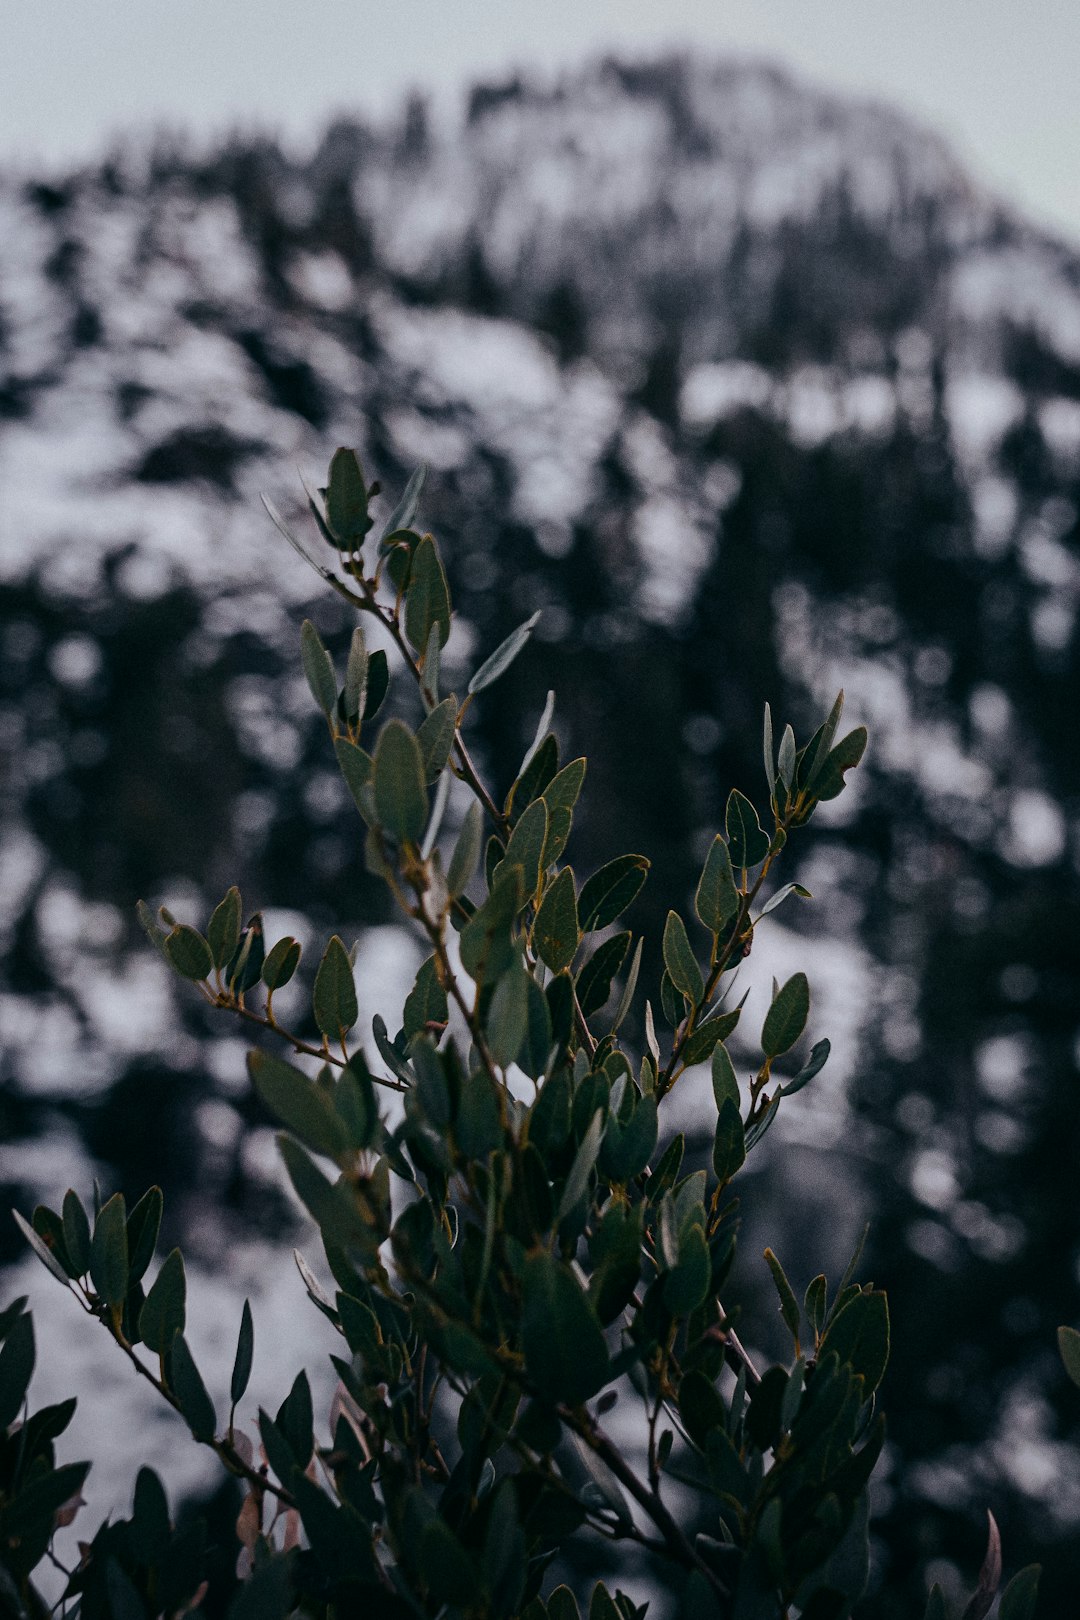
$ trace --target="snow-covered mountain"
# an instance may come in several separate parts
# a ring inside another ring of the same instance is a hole
[[[1080,1225],[1063,1143],[1075,1138],[1080,916],[1074,879],[1080,767],[1074,736],[1080,684],[1080,252],[1031,228],[973,185],[940,140],[887,108],[834,99],[770,69],[676,59],[598,63],[563,81],[478,87],[461,128],[439,129],[415,101],[391,127],[338,121],[308,160],[252,138],[217,149],[123,149],[75,174],[0,176],[0,747],[6,752],[0,858],[7,1137],[0,1172],[23,1202],[53,1181],[59,1150],[141,1180],[149,1141],[174,1155],[149,1173],[226,1192],[250,1227],[260,1164],[241,1157],[236,1055],[168,997],[128,920],[138,893],[210,903],[236,875],[253,897],[292,909],[292,928],[375,917],[351,821],[294,667],[295,622],[314,599],[328,635],[343,634],[334,606],[266,524],[258,492],[299,513],[293,464],[317,474],[336,443],[353,443],[391,491],[421,459],[431,466],[424,518],[441,536],[468,631],[450,651],[461,664],[542,605],[541,637],[478,717],[478,744],[497,776],[513,765],[557,663],[562,728],[592,759],[581,863],[633,846],[655,857],[655,896],[687,884],[730,782],[756,783],[762,701],[805,725],[841,684],[875,740],[862,783],[810,842],[798,875],[825,896],[821,919],[776,933],[777,962],[814,940],[823,1012],[840,1041],[833,1082],[793,1112],[788,1145],[804,1166],[792,1227],[844,1232],[862,1205],[880,1210],[878,1267],[919,1329],[897,1352],[896,1389],[922,1391],[893,1429],[900,1456],[920,1461],[893,1488],[890,1553],[909,1564],[953,1547],[952,1516],[1007,1482],[1018,1537],[1041,1515],[1076,1516],[1051,1446],[1068,1425],[1052,1408],[1051,1327],[1078,1314],[1068,1295]],[[837,1182],[835,1143],[855,1155]]]

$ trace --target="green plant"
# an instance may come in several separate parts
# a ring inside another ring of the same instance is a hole
[[[311,989],[314,1033],[283,1026],[273,1000],[301,961],[296,940],[268,941],[231,888],[204,930],[141,907],[143,925],[170,965],[208,1001],[314,1063],[314,1074],[261,1047],[248,1060],[255,1093],[283,1129],[278,1142],[292,1186],[321,1234],[334,1292],[303,1267],[308,1294],[342,1337],[331,1431],[318,1434],[306,1374],[257,1425],[261,1455],[237,1422],[256,1347],[251,1307],[242,1310],[225,1421],[187,1345],[184,1259],[170,1252],[147,1287],[163,1204],[155,1187],[129,1212],[120,1193],[86,1211],[76,1193],[20,1222],[40,1259],[245,1489],[240,1529],[247,1575],[229,1611],[234,1616],[458,1615],[573,1620],[577,1603],[565,1586],[540,1597],[552,1561],[570,1536],[624,1544],[673,1584],[690,1615],[833,1620],[851,1613],[868,1575],[868,1485],[885,1433],[874,1404],[889,1352],[885,1293],[853,1281],[857,1255],[831,1295],[822,1274],[799,1302],[774,1252],[765,1250],[792,1350],[784,1364],[756,1366],[721,1300],[736,1252],[735,1178],[788,1097],[810,1084],[829,1056],[827,1039],[793,1059],[810,1017],[810,988],[803,972],[774,987],[751,1074],[741,1078],[726,1044],[741,1020],[729,987],[762,919],[801,888],[791,882],[763,896],[790,836],[843,787],[867,740],[861,727],[837,739],[843,696],[803,748],[786,725],[777,747],[765,708],[766,823],[737,789],[706,858],[689,915],[668,911],[656,1003],[644,1001],[640,1052],[625,1035],[637,1006],[643,942],[618,924],[648,878],[647,858],[619,854],[580,884],[564,859],[587,762],[561,763],[548,709],[505,797],[484,785],[463,731],[469,708],[524,648],[536,618],[523,623],[472,675],[465,698],[442,694],[440,662],[451,628],[451,598],[436,541],[414,529],[419,475],[374,541],[372,496],[354,452],[340,449],[309,510],[338,567],[323,567],[267,504],[276,524],[326,581],[379,628],[419,693],[420,725],[393,716],[372,734],[391,677],[387,657],[355,628],[342,684],[312,624],[301,630],[302,665],[367,833],[367,860],[428,948],[395,1035],[374,1018],[375,1063],[354,1037],[359,1009],[349,953],[336,935],[323,951]],[[0,1612],[45,1613],[30,1578],[85,1479],[87,1464],[56,1466],[53,1448],[74,1403],[18,1419],[33,1366],[33,1328],[19,1300],[1,1318]],[[203,1593],[205,1553],[198,1529],[175,1532],[157,1476],[141,1473],[131,1519],[102,1527],[67,1582],[82,1618],[184,1614]],[[708,1164],[684,1165],[685,1140],[662,1130],[663,1103],[677,1084],[709,1085],[717,1115]],[[589,1620],[635,1620],[643,1608],[596,1583]],[[1036,1575],[1024,1571],[1002,1600],[1008,1620],[1031,1615]],[[471,797],[447,856],[438,841],[455,782]],[[968,1617],[986,1614],[1001,1572],[989,1562]],[[608,1414],[630,1408],[637,1438],[617,1441]]]

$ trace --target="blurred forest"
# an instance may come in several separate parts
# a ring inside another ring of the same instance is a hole
[[[562,745],[591,759],[573,854],[580,871],[631,848],[655,863],[635,916],[657,956],[664,908],[689,893],[731,784],[762,797],[762,703],[805,734],[842,684],[872,743],[856,789],[805,834],[796,872],[818,899],[784,911],[774,950],[807,950],[824,1032],[839,1037],[832,1082],[804,1092],[751,1183],[737,1283],[756,1342],[766,1343],[775,1306],[759,1251],[770,1241],[800,1287],[872,1222],[864,1273],[889,1290],[894,1330],[868,1617],[912,1615],[928,1578],[978,1568],[988,1505],[1000,1520],[1008,1567],[1044,1560],[1044,1613],[1066,1613],[1080,1582],[1080,1413],[1055,1356],[1055,1326],[1078,1321],[1080,937],[1076,866],[1080,778],[1080,251],[1049,239],[977,191],[937,139],[884,109],[830,100],[773,72],[668,59],[643,66],[605,61],[549,90],[522,81],[476,88],[460,129],[437,129],[418,99],[390,127],[340,120],[303,161],[255,136],[203,151],[165,140],[63,176],[0,176],[0,1054],[3,1204],[23,1207],[94,1177],[135,1197],[153,1179],[209,1269],[244,1242],[295,1242],[298,1224],[260,1145],[267,1121],[244,1086],[239,1035],[167,985],[133,919],[140,896],[201,920],[231,882],[298,934],[334,928],[361,941],[359,982],[373,1012],[409,946],[393,940],[323,728],[298,675],[297,624],[309,611],[339,656],[352,625],[269,528],[257,493],[298,511],[294,462],[313,475],[339,442],[356,446],[393,501],[416,462],[430,464],[421,521],[437,533],[475,654],[542,606],[538,637],[474,712],[476,750],[496,783],[509,782],[552,685]],[[2,1223],[0,1260],[22,1264],[18,1233]]]

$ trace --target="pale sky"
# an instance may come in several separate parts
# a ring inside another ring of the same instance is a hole
[[[533,64],[549,71],[607,49],[642,54],[667,46],[769,57],[823,86],[886,98],[943,131],[974,175],[1080,245],[1080,0],[808,0],[382,0],[104,0],[0,0],[0,161],[69,160],[91,154],[116,132],[161,121],[206,135],[236,125],[276,128],[305,141],[337,110],[385,111],[409,86],[427,88],[449,107],[470,79]]]

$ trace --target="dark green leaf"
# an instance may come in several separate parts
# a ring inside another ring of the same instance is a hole
[[[206,979],[213,969],[214,963],[208,943],[198,931],[188,925],[180,924],[165,938],[163,947],[170,964],[181,977],[196,982]]]
[[[417,1557],[421,1576],[435,1602],[467,1608],[478,1595],[479,1583],[478,1575],[466,1551],[443,1519],[435,1514],[425,1525],[420,1535]]]
[[[423,833],[428,814],[428,803],[422,759],[417,739],[403,722],[391,718],[379,735],[374,758],[374,784],[375,804],[380,826],[398,842],[418,843]]]
[[[302,665],[309,687],[318,706],[329,721],[332,717],[337,704],[338,692],[336,676],[331,659],[313,623],[305,618],[301,628],[301,657]]]
[[[264,959],[264,939],[261,913],[254,913],[242,935],[238,946],[225,971],[226,984],[235,995],[243,994],[259,982]]]
[[[494,1060],[499,1066],[505,1068],[516,1062],[527,1032],[529,1003],[528,996],[529,976],[521,963],[512,965],[500,978],[491,1001],[487,1019],[487,1033],[489,1049]]]
[[[554,1045],[552,1023],[547,998],[535,980],[530,975],[527,986],[528,1004],[526,1038],[518,1059],[519,1064],[529,1077],[538,1081],[545,1070]]]
[[[65,1194],[62,1207],[63,1230],[65,1247],[76,1276],[82,1277],[89,1271],[91,1238],[88,1217],[77,1195],[70,1188]]]
[[[762,908],[757,920],[760,921],[780,906],[790,896],[794,894],[801,898],[808,899],[812,898],[811,893],[803,885],[796,883],[789,883],[776,892]]]
[[[316,973],[313,990],[313,1007],[316,1023],[321,1033],[329,1039],[341,1043],[356,1021],[359,1013],[352,965],[341,939],[336,935],[330,939]]]
[[[370,756],[360,747],[342,735],[334,739],[334,748],[341,772],[353,800],[365,821],[370,827],[376,819],[373,786],[374,764]]]
[[[547,838],[548,826],[548,810],[543,798],[538,798],[526,809],[516,823],[507,844],[503,862],[508,867],[516,864],[523,869],[523,897],[526,902],[534,895],[539,883],[542,856]]]
[[[998,1613],[998,1620],[1033,1620],[1037,1598],[1041,1566],[1032,1563],[1014,1576],[1002,1593]]]
[[[141,1339],[151,1351],[163,1357],[169,1350],[175,1335],[182,1332],[186,1322],[186,1281],[182,1256],[178,1248],[174,1248],[164,1261],[142,1307],[139,1320],[139,1330]]]
[[[275,1424],[289,1446],[298,1466],[302,1470],[306,1468],[311,1459],[314,1447],[313,1426],[313,1408],[310,1387],[306,1372],[302,1370],[296,1377],[288,1395],[281,1405],[276,1415]]]
[[[564,868],[546,890],[535,919],[532,936],[534,948],[545,963],[555,974],[570,965],[580,942],[576,896],[573,874],[569,868]]]
[[[539,609],[526,621],[517,627],[483,663],[470,680],[468,689],[469,694],[475,695],[495,682],[516,658],[527,642],[540,616]]]
[[[830,752],[822,766],[813,786],[813,795],[815,799],[823,801],[837,797],[845,786],[845,772],[859,763],[865,750],[867,739],[866,727],[858,727],[850,733]]]
[[[726,1095],[720,1106],[714,1141],[712,1159],[714,1171],[721,1185],[729,1181],[745,1162],[746,1148],[743,1125],[738,1105]]]
[[[818,771],[825,761],[832,747],[844,704],[844,691],[841,689],[826,720],[808,748],[804,762],[799,771],[799,786],[808,789],[812,789]]]
[[[704,1448],[711,1430],[726,1427],[726,1407],[712,1381],[701,1370],[693,1370],[684,1375],[679,1388],[679,1411],[690,1438],[698,1445]]]
[[[754,807],[746,797],[734,788],[727,802],[725,820],[729,855],[732,867],[736,869],[754,867],[764,860],[769,851],[769,838],[761,827]]]
[[[803,1033],[809,1012],[809,990],[806,975],[797,971],[776,994],[765,1019],[762,1032],[762,1049],[767,1057],[774,1058],[789,1050]]]
[[[0,1354],[0,1438],[4,1435],[19,1415],[35,1365],[35,1343],[32,1319],[28,1313],[18,1317],[9,1332]]]
[[[644,856],[628,854],[614,859],[591,876],[582,887],[579,903],[579,912],[582,931],[586,933],[607,927],[621,915],[637,896],[645,882],[651,863]]]
[[[596,1394],[608,1375],[608,1354],[600,1324],[592,1307],[569,1269],[546,1251],[530,1255],[525,1262],[523,1279],[522,1334],[527,1372],[543,1398],[575,1406]]]
[[[231,1403],[235,1406],[243,1397],[246,1392],[252,1367],[254,1343],[253,1320],[249,1301],[245,1298],[231,1378],[230,1389]]]
[[[24,1236],[37,1256],[47,1268],[65,1287],[69,1286],[69,1276],[48,1245],[19,1211],[12,1209],[12,1215]]]
[[[127,1232],[127,1215],[123,1195],[117,1192],[104,1204],[95,1222],[90,1254],[90,1275],[97,1293],[112,1307],[122,1307],[127,1294],[129,1283],[129,1262]]]
[[[238,888],[234,884],[215,909],[210,919],[207,932],[207,939],[211,951],[214,968],[220,970],[224,968],[235,951],[239,942],[242,910],[241,896]]]
[[[723,837],[718,833],[713,840],[696,890],[695,907],[699,920],[714,934],[722,933],[733,922],[741,903],[734,879],[728,846]]]
[[[479,984],[493,983],[511,965],[516,949],[511,940],[511,929],[521,906],[522,892],[521,870],[517,867],[504,867],[488,898],[463,928],[460,938],[461,961],[466,972]]]
[[[455,737],[458,708],[456,699],[452,696],[447,698],[427,715],[416,734],[426,780],[429,784],[434,782],[444,769],[449,758]]]
[[[738,1024],[740,1013],[737,1008],[729,1012],[717,1014],[696,1028],[685,1042],[682,1051],[682,1060],[686,1066],[690,1067],[709,1058],[718,1044],[726,1039]]]
[[[285,936],[275,944],[265,958],[261,973],[262,982],[271,992],[279,989],[289,982],[296,972],[301,956],[301,944],[291,936]]]
[[[345,1130],[328,1093],[299,1070],[273,1054],[255,1049],[248,1054],[248,1067],[253,1087],[263,1104],[278,1122],[284,1125],[314,1151],[333,1158],[346,1151],[348,1144]]]
[[[414,549],[405,601],[405,628],[408,639],[418,653],[425,653],[432,627],[438,625],[440,645],[445,645],[449,635],[451,615],[450,598],[445,572],[434,541],[430,535],[425,535]]]
[[[339,447],[331,460],[325,497],[327,526],[343,551],[356,550],[373,524],[368,511],[368,493],[362,469],[355,450]]]
[[[445,1026],[448,1018],[448,1005],[446,992],[439,981],[435,955],[427,957],[419,969],[415,983],[406,1000],[403,1013],[403,1028],[407,1039],[411,1041],[417,1035],[427,1031],[429,1025]]]
[[[403,495],[384,526],[380,539],[380,544],[396,532],[412,527],[416,514],[427,471],[426,466],[420,465],[413,472],[408,479]]]
[[[385,698],[389,684],[389,666],[385,649],[379,648],[370,653],[368,662],[367,685],[363,718],[365,723],[369,723],[375,719]]]
[[[663,956],[666,969],[675,987],[694,1005],[699,1005],[704,995],[704,982],[698,962],[690,945],[685,926],[677,912],[669,909],[663,936]]]
[[[450,862],[447,874],[447,888],[451,898],[457,899],[462,895],[475,874],[481,856],[483,829],[483,813],[479,803],[473,802],[466,813]]]
[[[171,1349],[170,1378],[171,1387],[179,1405],[180,1411],[196,1440],[209,1441],[213,1439],[216,1431],[216,1413],[183,1334],[178,1334],[173,1341]]]
[[[823,1039],[812,1047],[807,1062],[790,1081],[783,1082],[782,1091],[784,1096],[794,1095],[812,1080],[824,1066],[830,1054],[831,1045],[828,1039]]]
[[[586,1019],[604,1007],[610,996],[613,979],[620,969],[625,958],[631,938],[630,932],[621,932],[604,941],[582,966],[576,978],[577,999]]]
[[[353,1247],[363,1250],[371,1249],[378,1242],[378,1233],[361,1211],[346,1183],[331,1183],[301,1146],[286,1135],[278,1135],[277,1142],[290,1180],[297,1195],[319,1227],[325,1243],[346,1251]]]
[[[132,1209],[127,1221],[128,1268],[129,1288],[143,1278],[155,1252],[163,1209],[163,1196],[159,1187],[155,1186],[149,1189]]]
[[[14,1500],[7,1505],[0,1516],[0,1535],[8,1542],[34,1534],[42,1528],[51,1526],[56,1511],[80,1492],[90,1468],[90,1463],[82,1462],[59,1467],[25,1487]]]
[[[827,1283],[824,1274],[818,1274],[808,1286],[804,1298],[803,1308],[816,1342],[819,1337],[825,1320]]]
[[[859,1291],[833,1318],[822,1340],[818,1359],[836,1352],[842,1365],[848,1366],[863,1379],[867,1397],[877,1388],[886,1367],[889,1351],[889,1318],[886,1297],[881,1291]]]
[[[797,1300],[780,1262],[771,1248],[766,1247],[764,1257],[769,1268],[779,1297],[781,1315],[793,1339],[797,1341],[799,1336],[800,1314]]]
[[[765,768],[771,799],[775,798],[775,789],[776,779],[773,728],[772,717],[770,705],[766,702],[764,708],[763,739],[763,751]]]
[[[354,1150],[365,1150],[373,1144],[379,1120],[372,1078],[362,1051],[357,1051],[351,1057],[339,1077],[334,1094],[334,1106],[343,1126],[349,1147]]]
[[[697,1224],[691,1224],[684,1229],[678,1241],[678,1259],[664,1280],[664,1302],[675,1317],[689,1315],[708,1297],[711,1274],[710,1256],[704,1232]]]
[[[579,757],[569,763],[555,774],[543,790],[542,796],[548,808],[549,816],[558,810],[572,811],[580,795],[586,773],[587,763],[584,757]]]
[[[558,768],[558,748],[556,740],[552,734],[547,734],[522,765],[518,779],[512,785],[506,801],[506,807],[512,821],[537,797],[541,795],[554,776]]]

